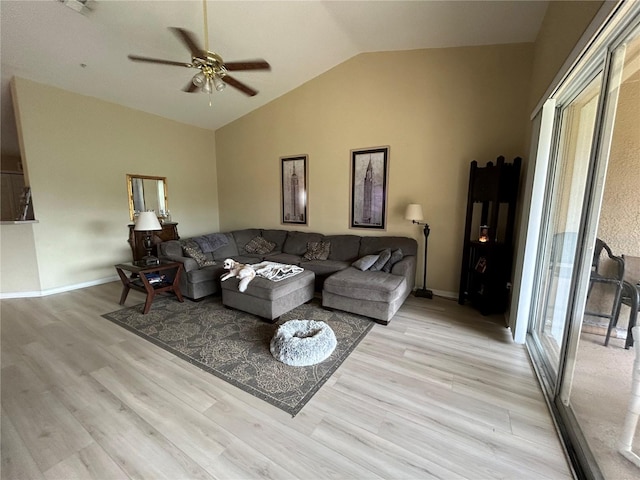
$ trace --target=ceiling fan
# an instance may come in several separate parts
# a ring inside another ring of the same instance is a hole
[[[229,75],[228,71],[259,70],[270,70],[270,65],[266,61],[261,59],[231,62],[224,62],[221,56],[208,50],[208,34],[206,4],[206,0],[203,0],[205,49],[200,48],[193,34],[185,29],[174,27],[169,27],[185,45],[191,54],[191,63],[152,58],[135,55],[128,55],[129,60],[136,61],[193,68],[200,70],[193,77],[190,83],[182,90],[189,93],[199,91],[211,94],[213,90],[220,91],[228,84],[249,96],[257,95],[257,91]]]

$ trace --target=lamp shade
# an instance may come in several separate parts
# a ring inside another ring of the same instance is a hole
[[[408,204],[405,213],[405,219],[415,221],[420,221],[424,218],[421,204]]]
[[[162,227],[159,222],[155,212],[151,211],[140,212],[135,222],[134,230],[139,231],[145,231],[162,230]]]

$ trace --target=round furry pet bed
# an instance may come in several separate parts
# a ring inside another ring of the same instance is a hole
[[[278,360],[290,366],[308,366],[322,362],[331,355],[337,344],[337,340],[333,331],[326,322],[310,320],[290,320],[280,326],[271,341],[270,350],[273,356]]]

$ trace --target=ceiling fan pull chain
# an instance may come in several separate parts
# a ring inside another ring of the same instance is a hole
[[[209,107],[212,107],[212,92],[209,92]]]
[[[207,52],[209,51],[208,40],[208,30],[207,13],[206,0],[203,0],[203,7],[204,27],[204,33],[205,51]]]

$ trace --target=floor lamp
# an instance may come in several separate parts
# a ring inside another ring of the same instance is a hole
[[[424,247],[424,259],[423,282],[423,288],[415,290],[415,296],[418,297],[428,298],[430,299],[434,297],[432,291],[426,288],[427,258],[427,250],[428,238],[430,231],[429,224],[421,222],[424,218],[422,208],[420,204],[409,204],[406,209],[405,215],[405,219],[410,220],[415,224],[424,225],[425,244]]]

